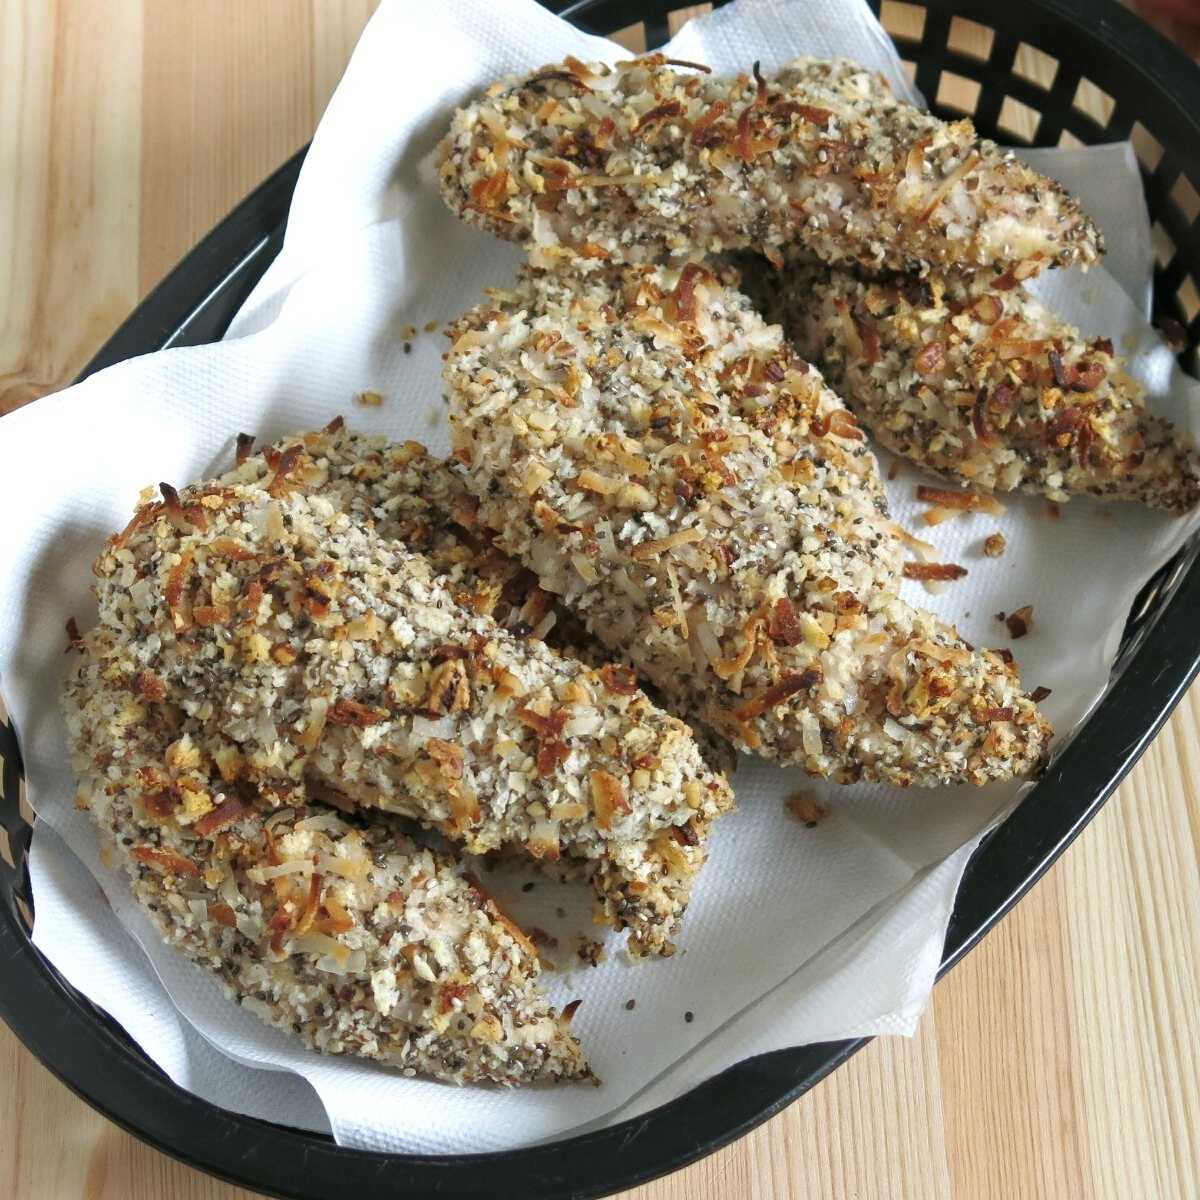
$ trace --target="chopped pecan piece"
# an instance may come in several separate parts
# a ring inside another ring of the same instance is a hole
[[[996,707],[984,707],[978,712],[982,721],[989,722],[1008,722],[1012,720],[1014,716],[1014,709],[1010,706]]]
[[[1002,316],[1004,311],[1004,305],[1002,299],[991,293],[986,293],[976,301],[971,310],[975,317],[984,324],[991,326],[996,324]]]
[[[429,690],[425,703],[425,709],[432,716],[448,715],[469,710],[471,703],[471,693],[466,667],[461,658],[451,658],[441,663],[431,674]]]
[[[630,668],[615,664],[607,664],[599,669],[598,674],[606,689],[616,694],[625,696],[634,695],[638,689],[637,677]]]
[[[603,830],[611,830],[615,818],[627,814],[632,810],[621,782],[608,771],[597,768],[590,773],[590,782],[593,806],[597,825]]]
[[[276,456],[275,462],[271,464],[273,468],[273,475],[267,486],[267,490],[270,495],[277,497],[283,493],[288,485],[288,477],[295,471],[303,452],[303,447],[298,444],[289,447]]]
[[[389,720],[389,712],[385,709],[366,705],[345,698],[339,700],[328,710],[327,721],[332,724],[353,726],[362,728]]]
[[[768,620],[767,631],[772,640],[780,645],[797,646],[805,639],[793,605],[788,597],[782,597],[775,601]]]
[[[425,751],[438,765],[447,778],[457,780],[463,778],[464,768],[464,762],[461,748],[456,744],[440,738],[429,738],[425,744]]]
[[[71,616],[66,620],[65,627],[68,639],[67,653],[74,651],[82,653],[85,648],[82,634],[81,634],[75,617]]]
[[[148,812],[160,819],[165,820],[173,816],[177,801],[177,795],[173,790],[165,789],[159,791],[143,794],[142,802]]]
[[[231,797],[206,814],[194,823],[193,828],[200,837],[207,837],[250,814],[250,808],[238,797]]]
[[[787,810],[808,828],[814,828],[828,816],[828,811],[811,792],[800,790],[790,795],[785,802]]]
[[[700,844],[698,834],[689,822],[682,825],[671,826],[671,833],[675,840],[681,845],[694,848]]]
[[[681,272],[675,288],[670,296],[666,311],[667,315],[678,322],[694,323],[696,316],[696,302],[695,289],[697,282],[703,279],[711,280],[712,276],[710,270],[698,263],[688,263]]]
[[[1014,640],[1025,636],[1031,631],[1033,623],[1033,605],[1026,605],[1003,618],[1010,635]]]
[[[163,701],[166,695],[166,684],[148,669],[143,669],[134,679],[131,690],[136,694],[149,701],[156,703]]]
[[[940,340],[933,340],[926,344],[917,355],[914,361],[914,368],[920,375],[928,375],[933,373],[942,365],[945,355],[945,346]]]

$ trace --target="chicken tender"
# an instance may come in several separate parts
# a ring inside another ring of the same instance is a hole
[[[479,517],[614,653],[622,654],[681,711],[700,715],[745,748],[839,781],[880,780],[899,785],[983,782],[1027,772],[1044,755],[1051,732],[1010,665],[993,652],[972,649],[949,625],[899,599],[904,542],[889,518],[875,462],[851,413],[742,296],[695,262],[681,269],[631,268],[561,278],[528,268],[513,291],[499,291],[457,323],[446,367],[454,445],[479,503]]]
[[[163,690],[208,731],[214,757],[226,759],[229,777],[284,805],[322,799],[350,809],[377,808],[419,820],[476,854],[516,845],[535,858],[575,857],[594,864],[592,880],[608,922],[629,932],[637,953],[668,953],[694,878],[704,859],[708,826],[733,803],[727,783],[707,769],[685,724],[652,706],[623,667],[594,669],[512,634],[460,605],[426,560],[352,521],[331,496],[292,488],[300,456],[283,453],[267,486],[200,485],[144,506],[95,563],[101,623],[125,634],[139,687]]]
[[[973,488],[999,492],[1020,490],[1063,502],[1073,495],[1135,501],[1179,515],[1191,510],[1200,498],[1200,467],[1193,444],[1167,420],[1146,410],[1142,387],[1127,374],[1109,339],[1084,337],[1011,279],[893,276],[873,281],[820,266],[790,266],[779,272],[761,259],[744,270],[745,285],[769,319],[779,321],[801,352],[820,365],[827,379],[881,444],[930,471]]]
[[[439,151],[442,196],[457,215],[499,236],[528,244],[534,265],[644,263],[749,247],[779,262],[786,251],[803,250],[827,262],[923,272],[938,268],[1011,270],[1023,278],[1051,265],[1090,264],[1104,251],[1099,231],[1064,190],[976,132],[968,119],[947,123],[895,98],[880,79],[847,60],[798,59],[769,81],[757,73],[722,79],[658,54],[609,66],[568,60],[521,78],[507,78],[457,113]]]
[[[131,881],[134,894],[165,940],[214,974],[226,992],[248,1010],[321,1052],[370,1058],[402,1071],[459,1083],[481,1081],[520,1084],[590,1077],[579,1044],[569,1031],[570,1013],[558,1014],[539,992],[537,952],[459,864],[411,841],[380,813],[353,818],[309,806],[275,808],[231,776],[230,758],[212,757],[209,732],[140,675],[139,659],[113,630],[100,626],[89,634],[64,690],[64,706],[81,807],[86,807]]]
[[[475,501],[466,486],[458,463],[436,457],[417,441],[391,442],[384,437],[359,434],[348,429],[340,416],[323,430],[290,435],[256,453],[244,452],[235,468],[219,477],[218,483],[267,485],[286,455],[290,456],[288,479],[291,490],[326,495],[356,522],[426,558],[463,606],[491,618],[518,636],[533,636],[594,666],[607,661],[595,640],[539,586],[532,573],[498,549],[489,531],[478,526]]]
[[[424,556],[452,590],[458,602],[479,614],[489,616],[518,637],[531,636],[592,667],[603,667],[612,656],[554,596],[539,587],[533,573],[497,548],[491,531],[479,525],[476,502],[466,487],[460,463],[431,455],[418,441],[395,442],[350,431],[339,416],[324,430],[291,435],[255,454],[245,442],[238,466],[219,478],[221,483],[266,483],[285,454],[299,455],[288,477],[296,488],[337,496],[336,503],[356,521]],[[692,732],[708,766],[729,777],[736,768],[736,757],[728,741],[704,725],[691,720]]]

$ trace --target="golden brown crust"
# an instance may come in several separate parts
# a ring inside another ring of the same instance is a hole
[[[275,807],[270,798],[239,786],[235,752],[217,749],[204,725],[183,713],[176,697],[139,695],[128,686],[136,659],[123,639],[103,624],[89,633],[65,687],[64,706],[81,805],[87,808],[131,880],[133,892],[165,940],[211,972],[242,1006],[322,1052],[372,1058],[410,1075],[420,1073],[455,1082],[531,1083],[590,1077],[577,1040],[539,992],[537,953],[456,862],[413,842],[379,813],[350,817],[322,807]]]
[[[1000,657],[968,648],[952,628],[898,600],[904,545],[889,519],[875,463],[853,418],[813,371],[754,312],[745,298],[695,266],[679,270],[636,268],[562,279],[532,270],[457,323],[447,369],[454,443],[480,505],[480,517],[615,653],[623,655],[674,704],[719,725],[744,747],[834,778],[929,784],[1007,777],[1028,770],[1045,752],[1050,729]]]
[[[459,604],[494,620],[517,637],[534,637],[566,656],[608,672],[608,652],[554,596],[539,587],[535,575],[496,546],[494,533],[479,522],[476,503],[467,488],[460,463],[435,457],[416,441],[395,442],[350,431],[339,417],[325,429],[287,436],[258,454],[243,452],[237,467],[219,478],[220,483],[264,483],[274,474],[271,465],[287,448],[298,444],[303,448],[292,477],[293,487],[337,496],[337,505],[358,522],[424,556],[450,588]],[[683,712],[709,767],[728,776],[736,767],[735,755],[727,740]],[[641,686],[634,676],[626,682],[630,694]]]
[[[578,857],[597,864],[592,880],[608,913],[641,953],[669,952],[694,876],[706,857],[702,838],[683,858],[661,854],[658,833],[672,825],[693,824],[701,832],[733,802],[727,783],[706,768],[685,724],[655,708],[640,691],[610,691],[600,673],[529,638],[519,638],[457,601],[447,581],[399,543],[348,518],[336,489],[307,491],[303,473],[310,466],[298,443],[281,452],[267,486],[217,483],[189,488],[153,510],[121,545],[111,545],[96,563],[101,620],[124,634],[132,660],[154,672],[189,716],[203,722],[212,743],[236,751],[239,782],[291,804],[306,803],[313,785],[341,806],[378,807],[416,819],[480,854],[514,843],[536,858]],[[597,812],[584,780],[597,769],[616,779],[628,801],[620,811]],[[694,785],[701,803],[686,801]],[[624,897],[615,906],[606,888]]]
[[[940,475],[986,491],[1023,490],[1061,502],[1074,495],[1139,502],[1177,515],[1192,510],[1200,497],[1200,462],[1190,441],[1166,420],[1146,410],[1143,389],[1128,374],[1110,339],[1082,337],[1012,279],[892,276],[874,280],[839,271],[793,265],[778,272],[762,261],[744,263],[743,280],[768,318],[780,321],[801,352],[813,359],[882,445]]]
[[[895,99],[880,80],[850,62],[799,59],[769,82],[755,72],[728,79],[676,70],[660,54],[611,66],[569,62],[495,84],[483,98],[456,113],[440,152],[442,195],[459,216],[506,239],[528,242],[537,266],[571,260],[573,270],[604,263],[646,263],[748,246],[778,261],[787,250],[802,249],[824,260],[908,270],[998,268],[1029,276],[1046,266],[1093,262],[1103,250],[1099,233],[1064,190],[976,133],[968,120],[948,124]]]

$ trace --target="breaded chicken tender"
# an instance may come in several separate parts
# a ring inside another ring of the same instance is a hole
[[[591,667],[603,667],[612,656],[554,596],[538,586],[535,575],[497,547],[491,532],[479,524],[476,505],[457,462],[436,457],[417,441],[389,442],[386,438],[351,432],[339,416],[324,430],[293,434],[254,454],[249,440],[244,441],[237,466],[219,478],[221,483],[261,483],[269,481],[285,453],[295,460],[288,477],[294,488],[337,496],[336,503],[355,520],[423,556],[450,587],[458,603],[491,618],[518,637],[534,637]],[[729,776],[736,769],[736,757],[728,741],[694,720],[691,729],[708,766]]]
[[[610,66],[567,61],[494,84],[482,98],[457,111],[439,152],[442,195],[462,218],[505,239],[528,243],[533,264],[548,267],[567,261],[573,270],[605,263],[650,263],[745,248],[779,261],[789,252],[804,251],[828,262],[921,272],[952,267],[961,272],[988,268],[1027,277],[1047,266],[1093,263],[1104,249],[1098,230],[1062,188],[976,133],[969,120],[947,123],[894,97],[880,78],[845,60],[799,59],[768,81],[757,71],[727,80],[655,55]]]
[[[700,715],[745,748],[833,779],[931,785],[1012,777],[1032,768],[1045,753],[1051,731],[1008,662],[967,645],[951,626],[899,599],[904,544],[888,513],[873,457],[852,414],[742,296],[695,262],[680,269],[634,268],[558,277],[528,268],[512,291],[499,291],[457,323],[445,373],[451,401],[452,438],[485,523],[614,653],[621,654],[680,711]]]
[[[713,819],[733,803],[728,784],[706,768],[686,725],[651,705],[624,667],[594,669],[511,633],[461,605],[427,560],[356,522],[328,495],[292,485],[301,455],[283,453],[265,486],[202,484],[142,506],[126,531],[112,540],[95,565],[101,623],[125,636],[140,688],[161,689],[207,730],[207,750],[234,782],[289,806],[321,799],[349,809],[381,809],[421,821],[476,854],[516,846],[535,858],[572,857],[588,862],[605,919],[629,933],[637,953],[669,953]]]
[[[872,280],[821,266],[789,266],[779,272],[760,259],[743,270],[745,285],[770,320],[779,321],[800,352],[817,364],[871,433],[887,448],[948,479],[989,491],[1022,490],[1062,502],[1074,495],[1138,502],[1179,515],[1193,509],[1200,497],[1200,465],[1193,444],[1167,420],[1145,409],[1143,388],[1127,374],[1109,339],[1084,337],[1011,279],[893,276]]]
[[[402,1071],[457,1082],[534,1083],[590,1077],[581,1049],[568,1027],[572,1011],[559,1015],[539,992],[537,952],[458,864],[411,841],[382,813],[363,812],[356,818],[304,805],[276,808],[234,777],[230,757],[213,757],[210,733],[151,679],[122,633],[102,625],[88,633],[65,688],[64,705],[81,808],[85,806],[131,881],[134,894],[165,940],[215,975],[227,993],[243,1007],[321,1052],[370,1058]]]
[[[434,456],[417,441],[393,442],[382,436],[354,433],[339,417],[323,430],[290,434],[254,454],[247,445],[236,466],[218,478],[219,484],[268,484],[287,454],[290,490],[327,496],[354,521],[426,558],[463,606],[491,618],[518,636],[532,636],[595,666],[605,661],[601,648],[520,563],[499,551],[489,531],[478,526],[476,501],[467,489],[459,463]]]

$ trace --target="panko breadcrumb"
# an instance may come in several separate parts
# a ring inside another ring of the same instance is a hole
[[[130,679],[166,692],[207,731],[203,750],[224,763],[229,779],[290,806],[320,799],[351,809],[377,808],[419,820],[477,854],[517,845],[534,858],[577,857],[594,864],[591,879],[608,922],[629,932],[637,953],[669,953],[694,875],[704,861],[707,827],[733,803],[728,784],[706,768],[685,724],[651,705],[624,667],[591,668],[505,630],[459,604],[426,560],[357,523],[336,504],[336,493],[305,493],[291,485],[300,457],[285,450],[266,486],[201,484],[141,507],[128,528],[112,540],[95,565],[101,623],[123,635]]]
[[[992,491],[1020,490],[1063,502],[1073,495],[1138,502],[1179,515],[1191,510],[1200,498],[1200,462],[1189,440],[1167,420],[1146,410],[1143,388],[1127,374],[1109,339],[1084,337],[1012,279],[893,276],[872,280],[818,266],[775,269],[762,260],[744,264],[744,283],[769,319],[780,321],[801,352],[820,365],[826,377],[883,445],[941,476]]]
[[[660,262],[667,259],[750,247],[779,262],[786,251],[801,249],[826,261],[902,270],[996,268],[1028,277],[1046,266],[1093,263],[1104,250],[1099,232],[1060,185],[1033,171],[993,142],[979,138],[969,120],[944,122],[895,98],[881,80],[852,62],[799,59],[768,81],[757,72],[723,79],[657,54],[609,66],[570,60],[494,84],[483,97],[456,113],[439,153],[442,193],[449,206],[464,219],[502,237],[528,243],[534,265]]]
[[[1051,730],[1001,656],[969,647],[950,626],[898,599],[904,542],[888,515],[876,464],[852,415],[742,297],[695,262],[680,269],[631,268],[561,278],[527,268],[512,291],[499,291],[457,323],[446,365],[453,440],[486,525],[613,650],[659,687],[672,705],[703,716],[746,748],[838,780],[877,779],[899,785],[980,782],[1026,772],[1045,753]]]
[[[321,1052],[370,1058],[402,1071],[460,1083],[481,1081],[520,1084],[590,1077],[578,1042],[538,989],[539,962],[535,950],[458,863],[410,841],[381,813],[349,818],[330,810],[302,806],[278,808],[231,776],[229,759],[209,756],[207,730],[143,676],[132,675],[129,649],[114,631],[101,626],[87,634],[65,688],[64,705],[81,808],[86,807],[130,877],[134,894],[165,940],[215,975],[227,993],[245,1008]]]

